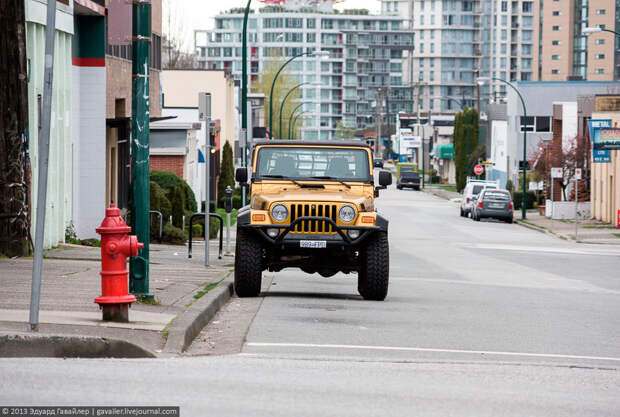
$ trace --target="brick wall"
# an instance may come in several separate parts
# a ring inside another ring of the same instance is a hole
[[[150,155],[150,171],[157,170],[172,172],[179,176],[180,178],[184,178],[184,174],[183,172],[184,168],[185,156],[177,156],[155,155]]]
[[[130,117],[132,111],[131,107],[132,87],[132,62],[128,60],[108,55],[106,55],[106,118],[125,117]],[[150,96],[150,117],[161,117],[160,91],[160,71],[151,69],[150,74],[149,86]],[[124,109],[117,107],[117,99],[124,99]]]

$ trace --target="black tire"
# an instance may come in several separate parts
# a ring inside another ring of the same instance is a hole
[[[262,247],[259,238],[252,233],[241,228],[237,228],[236,244],[234,282],[235,293],[240,297],[255,297],[259,295],[261,290],[262,272]]]
[[[387,297],[389,282],[389,245],[387,232],[378,232],[369,239],[363,252],[361,269],[358,275],[358,290],[361,296],[366,300],[382,301]]]
[[[509,217],[505,219],[505,222],[511,224],[513,223],[513,218],[511,217]]]
[[[402,190],[402,186],[401,185],[397,185],[397,189],[400,190]]]
[[[479,222],[480,220],[481,222],[482,217],[480,215],[476,215],[476,218],[475,216],[474,220]]]
[[[475,212],[472,212],[472,219],[475,221],[480,221],[480,219],[479,215],[476,215]]]
[[[462,217],[466,217],[466,215],[463,209],[461,207],[460,210],[460,216]]]

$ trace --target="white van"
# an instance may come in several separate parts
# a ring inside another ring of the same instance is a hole
[[[478,196],[482,190],[487,189],[498,189],[498,184],[495,182],[479,180],[469,180],[463,192],[463,196],[460,207],[460,216],[464,217],[468,217],[472,212],[472,208],[473,204],[472,199]]]

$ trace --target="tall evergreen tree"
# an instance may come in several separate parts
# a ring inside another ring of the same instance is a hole
[[[465,108],[464,111],[460,112],[455,116],[454,135],[455,158],[456,170],[456,185],[458,190],[465,188],[467,176],[472,174],[473,170],[473,166],[477,163],[479,152],[477,152],[478,147],[479,125],[479,116],[477,110],[473,108]],[[467,149],[469,149],[469,158],[467,161]]]
[[[229,143],[230,142],[225,142],[222,153],[222,162],[220,172],[220,176],[218,182],[218,202],[220,207],[224,207],[225,192],[227,185],[234,189],[234,178],[233,155],[232,148]]]

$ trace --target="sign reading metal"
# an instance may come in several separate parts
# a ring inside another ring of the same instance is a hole
[[[561,167],[557,167],[555,168],[551,168],[551,177],[554,178],[563,178],[563,170]]]
[[[611,119],[593,119],[588,121],[590,138],[593,145],[594,143],[594,130],[598,128],[612,128]],[[610,151],[607,149],[593,149],[593,163],[611,163]]]

